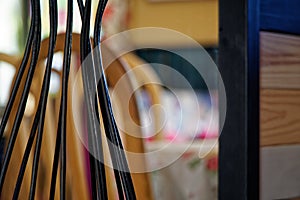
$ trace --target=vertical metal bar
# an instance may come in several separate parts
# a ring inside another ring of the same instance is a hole
[[[219,170],[219,199],[235,199],[239,200],[246,199],[259,199],[259,22],[258,18],[259,14],[259,0],[253,0],[243,1],[237,0],[219,0],[219,22],[220,26],[219,41],[219,69],[225,85],[227,100],[227,112],[226,119],[222,133],[220,137]]]
[[[260,94],[260,88],[259,84],[260,80],[260,72],[259,68],[260,60],[260,54],[259,50],[260,44],[259,36],[260,24],[260,0],[248,0],[247,3],[247,69],[248,77],[247,84],[248,100],[247,104],[248,114],[248,139],[247,148],[248,154],[248,163],[247,167],[248,181],[247,189],[248,195],[248,199],[259,199],[259,194],[260,182],[259,180],[260,158],[260,100],[259,102]]]
[[[67,7],[68,5],[67,12],[67,24],[66,31],[65,46],[64,50],[63,67],[62,89],[61,100],[61,113],[60,111],[61,117],[60,115],[61,124],[60,122],[61,127],[59,127],[61,135],[61,155],[60,160],[61,158],[61,163],[60,168],[61,166],[60,181],[60,199],[64,200],[66,197],[65,191],[66,185],[66,148],[67,144],[66,139],[67,114],[68,104],[67,105],[68,100],[68,88],[70,65],[71,60],[72,42],[72,38],[73,16],[73,0],[68,0]]]

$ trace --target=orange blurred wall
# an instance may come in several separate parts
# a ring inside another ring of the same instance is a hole
[[[129,5],[130,16],[129,23],[129,28],[148,27],[160,27],[169,28],[183,33],[195,39],[203,46],[216,46],[218,43],[218,0],[171,0],[155,2],[150,0],[129,0],[130,4]],[[172,41],[160,40],[160,38],[153,38],[142,35],[139,37],[134,38],[135,42],[140,43],[154,43],[152,42],[167,44],[176,42],[176,46],[181,46],[182,41]]]

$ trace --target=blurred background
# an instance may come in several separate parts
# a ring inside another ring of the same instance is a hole
[[[189,199],[217,199],[218,178],[218,120],[211,122],[211,112],[218,117],[217,75],[210,73],[208,78],[213,84],[213,90],[209,92],[203,77],[196,71],[190,60],[208,71],[212,65],[217,64],[218,54],[218,0],[109,0],[104,16],[103,27],[103,40],[120,32],[137,28],[150,27],[155,27],[171,29],[186,35],[198,42],[203,47],[188,46],[184,40],[161,37],[155,37],[146,34],[136,35],[128,39],[132,45],[143,46],[159,45],[162,49],[148,48],[137,49],[124,59],[130,64],[137,65],[146,65],[149,70],[136,75],[137,82],[142,82],[148,80],[162,83],[147,87],[139,87],[138,108],[137,112],[142,124],[150,125],[141,130],[142,146],[142,152],[153,152],[160,150],[160,156],[151,156],[146,158],[146,165],[157,169],[148,174],[150,179],[145,180],[151,192],[141,199],[148,199],[147,195],[153,199],[176,199],[180,200]],[[21,1],[13,0],[9,1],[0,0],[0,53],[10,56],[17,63],[22,57],[29,27],[31,13],[29,0]],[[3,61],[0,65],[0,100],[1,116],[8,100],[16,70],[14,64]],[[59,96],[61,82],[58,73],[52,72],[49,97],[54,100],[49,103],[54,105],[54,110],[58,107],[55,99]],[[42,39],[49,37],[49,26],[48,1],[41,0],[42,20]],[[59,22],[58,33],[65,33],[67,4],[67,0],[59,0]],[[31,91],[25,111],[25,120],[29,121],[32,117],[38,102],[36,95]],[[81,20],[76,0],[74,3],[74,19],[73,32],[80,33],[81,27]],[[178,72],[188,81],[191,87],[187,87],[182,81],[161,68],[161,65],[166,65]],[[57,71],[62,70],[62,53],[56,53],[53,68]],[[118,104],[123,104],[121,99],[113,101],[116,118],[121,118]],[[150,112],[152,106],[158,104],[163,108],[164,114],[156,111]],[[174,162],[165,164],[165,158],[174,156],[179,156]],[[212,150],[204,157],[199,156],[201,148]],[[97,2],[93,0],[92,9],[92,20],[95,16]],[[46,120],[49,126],[56,126],[56,120]],[[155,128],[158,122],[164,124],[159,130]],[[38,187],[46,187],[47,183],[41,183]],[[2,145],[7,141],[7,137],[2,139]],[[120,123],[126,123],[125,119],[120,119]],[[171,144],[168,148],[162,148],[167,144]],[[196,102],[192,99],[196,93]],[[72,63],[75,64],[78,60],[74,59]],[[166,166],[160,170],[160,166]],[[11,176],[6,179],[13,179]],[[91,25],[93,28],[93,19]]]
[[[110,0],[104,12],[102,32],[102,55],[112,101],[113,110],[125,149],[136,193],[137,199],[148,200],[209,200],[218,199],[218,191],[221,199],[278,199],[300,199],[300,162],[298,158],[300,153],[300,103],[300,41],[299,14],[300,4],[298,0],[283,1],[277,0],[220,1],[216,0]],[[76,1],[74,0],[73,21],[73,44],[68,94],[67,125],[67,179],[66,183],[67,199],[91,199],[91,175],[89,163],[89,149],[86,143],[88,128],[86,105],[80,71],[80,43],[81,19]],[[23,55],[31,21],[30,0],[0,0],[0,121],[5,110]],[[50,87],[46,111],[35,199],[48,199],[57,131],[60,102],[62,69],[67,10],[67,0],[58,0],[58,36],[52,68]],[[17,178],[39,100],[47,57],[50,26],[48,0],[40,0],[41,6],[42,27],[41,31],[42,41],[39,58],[30,89],[24,115],[21,122],[10,162],[6,173],[1,195],[1,199],[12,199]],[[0,139],[0,159],[2,163],[25,83],[24,76],[3,135]],[[108,199],[119,199],[107,145],[104,141]],[[219,143],[219,131],[222,127],[222,99],[218,74],[213,72],[217,65],[220,69],[228,95],[226,101],[228,107],[224,129]],[[31,150],[20,191],[20,199],[27,198],[30,188],[33,160],[33,150]],[[92,38],[97,2],[92,0],[91,27],[90,35]],[[59,199],[59,181],[56,181],[55,199]],[[154,34],[151,30],[160,31],[165,34]],[[121,50],[132,48],[129,53]],[[192,45],[191,40],[195,41],[199,45]],[[28,64],[24,74],[28,71]]]

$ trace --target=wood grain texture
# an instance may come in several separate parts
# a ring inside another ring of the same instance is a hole
[[[261,61],[260,59],[261,73],[261,88],[287,88],[300,89],[300,37],[293,36],[282,34],[262,32],[260,34],[261,39],[260,46],[260,53]]]
[[[295,144],[300,143],[300,90],[280,90],[266,89],[262,89],[261,92],[260,104],[261,108],[260,128],[261,140],[261,146],[267,146],[289,144]]]

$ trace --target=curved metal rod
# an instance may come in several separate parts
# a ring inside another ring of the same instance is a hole
[[[94,104],[92,91],[96,91],[98,100],[102,113],[105,131],[107,138],[115,145],[120,148],[116,150],[109,144],[113,165],[118,169],[114,169],[116,182],[118,189],[119,199],[124,199],[123,192],[125,195],[126,199],[135,200],[136,198],[131,176],[121,140],[113,114],[107,83],[101,61],[100,37],[102,16],[108,0],[99,1],[94,30],[94,46],[98,48],[98,52],[92,56],[91,66],[84,67],[83,72],[83,78],[85,90],[85,95],[89,116],[89,126],[88,130],[89,142],[97,156],[103,156],[103,152],[100,123],[96,116],[99,115],[98,107]],[[27,64],[30,53],[30,49],[32,48],[31,60],[20,102],[12,128],[4,161],[0,176],[0,193],[4,183],[6,173],[18,133],[19,127],[23,117],[28,96],[37,63],[41,42],[41,19],[40,2],[32,0],[32,8],[33,14],[29,34],[23,59],[6,109],[0,127],[0,136],[2,136],[10,114],[21,81]],[[48,96],[51,73],[51,69],[57,34],[57,4],[56,0],[49,0],[50,14],[50,38],[49,43],[48,56],[39,103],[30,134],[22,160],[14,193],[13,199],[18,199],[19,194],[28,159],[35,137],[37,128],[38,130],[34,154],[34,158],[30,188],[29,199],[34,199],[35,193],[42,141],[46,108]],[[60,198],[65,200],[66,170],[66,139],[67,101],[68,79],[69,75],[72,44],[73,0],[68,0],[67,26],[64,53],[62,91],[57,134],[50,191],[50,199],[54,198],[59,155],[61,160],[60,193]],[[107,199],[106,181],[104,164],[90,154],[93,199]],[[86,6],[84,7],[82,1],[78,0],[79,9],[82,17],[81,46],[81,63],[91,52],[91,46],[89,38],[90,28],[91,0],[86,0]],[[100,83],[95,82],[99,79]]]
[[[61,100],[60,113],[59,120],[61,125],[58,132],[57,137],[59,137],[59,132],[61,135],[61,163],[60,184],[60,199],[64,200],[66,197],[65,193],[66,181],[66,134],[67,108],[68,88],[70,65],[71,60],[72,42],[72,37],[73,15],[73,0],[68,0],[67,22],[66,35],[64,54],[63,67],[62,89]]]
[[[39,144],[39,140],[41,140],[40,134],[42,127],[43,129],[43,123],[41,128],[41,121],[39,121],[38,128],[38,133],[36,146],[34,154],[34,159],[32,168],[32,172],[30,188],[29,195],[29,199],[33,199],[35,194],[36,179],[38,170],[39,154],[38,148]],[[35,3],[37,4],[36,8],[37,16],[37,25],[36,25],[38,30],[37,31],[35,34],[36,42],[37,40],[38,49],[40,49],[41,37],[41,19],[40,2],[38,1]],[[36,57],[35,66],[36,66],[38,58],[38,53]],[[47,70],[47,67],[46,69],[45,76],[48,74],[46,74]],[[44,110],[41,110],[41,114],[43,111]],[[50,70],[48,70],[49,71],[51,72],[51,68]],[[42,92],[43,93],[46,91]],[[41,98],[43,97],[42,95]],[[43,107],[43,102],[42,105]]]
[[[57,4],[56,0],[49,0],[49,4],[50,26],[50,37],[48,50],[47,63],[45,71],[43,83],[41,91],[40,98],[37,110],[31,130],[23,157],[16,184],[14,192],[13,199],[18,199],[19,194],[27,164],[30,153],[34,140],[36,131],[39,125],[39,133],[43,131],[43,127],[44,123],[45,113],[48,96],[50,80],[52,63],[57,34],[57,26],[58,22],[57,11]]]
[[[124,184],[124,178],[121,172],[117,169],[120,169],[120,161],[118,152],[114,151],[117,150],[110,145],[109,146],[109,147],[111,158],[114,168],[115,181],[116,181],[117,188],[119,199],[122,200],[124,199],[124,193],[126,193],[123,186]],[[105,131],[106,136],[108,139],[110,141],[117,146],[116,138],[112,131],[108,130],[108,126],[106,124],[107,120],[104,120],[106,116],[102,114]],[[103,0],[103,1],[99,2],[96,14],[102,18],[107,1]],[[100,68],[96,67],[100,64],[94,63],[94,67],[96,78],[94,78],[98,81],[101,77],[101,73]],[[99,84],[95,83],[97,85],[97,89],[98,99],[100,106],[102,105],[101,101],[99,97],[104,96],[98,88]],[[94,57],[96,57],[96,63],[98,59],[99,58],[97,58],[100,51],[100,49],[98,49],[94,51]],[[100,35],[101,31],[101,25],[100,28],[94,27],[94,29],[98,29]],[[96,46],[94,41],[94,47]],[[95,32],[97,30],[94,30],[94,34]],[[99,51],[98,53],[97,50]]]
[[[54,157],[53,164],[51,181],[50,190],[50,195],[49,199],[54,199],[55,193],[55,189],[57,172],[59,156],[60,151],[60,158],[61,162],[60,169],[61,173],[60,174],[60,199],[65,199],[66,197],[65,193],[66,179],[66,131],[67,109],[67,105],[68,83],[70,67],[71,58],[72,44],[72,37],[73,15],[73,0],[68,0],[67,23],[65,43],[63,62],[62,88],[59,117],[56,142],[55,147]]]
[[[105,174],[105,169],[104,164],[100,162],[97,158],[99,156],[103,156],[103,149],[101,139],[101,135],[100,125],[98,120],[96,114],[99,114],[98,109],[93,100],[94,94],[91,93],[91,91],[96,91],[95,81],[94,76],[92,76],[94,69],[93,64],[90,59],[87,59],[88,64],[82,67],[82,73],[85,97],[86,104],[88,113],[88,137],[89,145],[93,150],[96,155],[96,159],[92,156],[89,151],[90,165],[91,180],[92,190],[92,195],[93,199],[107,199],[107,194]],[[89,37],[90,19],[91,9],[91,1],[87,0],[84,10],[82,18],[82,27],[80,41],[80,51],[81,63],[90,54],[91,50],[90,42]],[[100,133],[98,138],[98,134]]]
[[[32,47],[32,43],[34,35],[33,36],[34,30],[34,19],[35,19],[34,15],[34,11],[33,11],[31,23],[27,40],[23,58],[18,71],[15,82],[13,86],[11,94],[4,112],[1,123],[0,128],[0,138],[2,138],[4,131],[8,121],[9,117],[11,113],[12,107],[14,103],[23,75],[29,59],[30,52]],[[33,5],[33,3],[31,0],[31,4]],[[32,6],[31,6],[32,8],[34,7]]]
[[[41,38],[40,34],[41,30],[40,23],[40,5],[38,1],[36,2],[32,0],[33,15],[32,24],[33,22],[34,31],[33,35],[34,35],[33,41],[34,43],[32,51],[32,57],[29,68],[21,98],[18,108],[15,120],[14,121],[12,129],[4,159],[1,171],[0,178],[0,191],[2,191],[2,188],[4,183],[5,177],[10,160],[11,156],[14,146],[18,133],[19,128],[24,114],[26,104],[29,92],[33,77],[37,62],[40,46]]]
[[[100,76],[102,74],[104,75],[104,70],[97,66],[101,66],[100,57],[97,52],[95,56],[97,63],[93,63],[94,70],[92,74],[96,74],[95,80],[100,80],[102,87],[102,91],[99,87],[99,83],[95,83],[97,86],[98,99],[103,115],[105,131],[106,135],[111,142],[121,149],[120,150],[116,150],[109,145],[111,157],[113,162],[116,182],[118,190],[119,198],[124,200],[124,192],[127,199],[135,199],[135,194],[131,177],[128,171],[128,166],[126,158],[124,152],[122,151],[123,147],[121,141],[112,112],[110,101],[108,93],[106,80],[104,76]],[[99,45],[100,43],[101,23],[104,10],[108,0],[103,0],[105,1],[100,1],[98,5],[95,29],[94,28],[96,40],[94,40],[94,46]],[[78,4],[82,15],[84,7],[82,1],[78,0]],[[118,171],[114,168],[120,169],[126,169],[123,171]],[[84,76],[85,76],[83,72],[83,79],[85,82]],[[107,188],[101,189],[103,192]],[[106,91],[104,90],[106,86]],[[104,184],[99,185],[103,186]]]
[[[113,114],[111,102],[109,95],[107,83],[105,76],[105,74],[101,60],[101,40],[100,36],[101,32],[101,24],[104,11],[105,7],[107,3],[107,0],[104,0],[99,2],[97,10],[94,31],[94,44],[95,48],[98,48],[97,54],[95,56],[95,66],[96,64],[100,82],[97,87],[99,98],[99,102],[103,116],[104,126],[107,133],[113,133],[111,134],[107,134],[108,136],[112,135],[114,137],[109,138],[119,149],[113,153],[116,153],[117,163],[121,169],[120,173],[126,199],[134,200],[136,197],[133,184],[125,154],[123,150],[123,147],[119,132]]]

